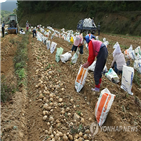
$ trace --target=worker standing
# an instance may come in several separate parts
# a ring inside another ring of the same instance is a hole
[[[100,35],[100,22],[98,25],[98,35]]]
[[[4,37],[4,30],[5,24],[3,20],[2,27],[2,37]]]
[[[26,29],[28,32],[29,26],[29,24],[27,20],[26,25]]]

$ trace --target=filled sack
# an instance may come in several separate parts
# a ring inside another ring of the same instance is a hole
[[[114,71],[111,67],[107,73],[105,73],[105,76],[111,81],[115,83],[119,83],[119,78],[115,71]]]
[[[47,40],[46,43],[47,48],[49,51],[50,47],[50,40]]]
[[[88,68],[88,70],[93,71],[95,70],[96,61],[94,61]]]
[[[105,121],[107,117],[109,111],[111,107],[115,97],[115,95],[110,93],[110,91],[106,88],[101,91],[101,92],[98,100],[95,107],[95,115],[98,125],[101,127]]]
[[[76,63],[79,56],[79,49],[77,47],[77,50],[72,57],[71,60],[72,63]]]
[[[131,59],[135,60],[135,58],[136,56],[132,46],[131,44],[128,50],[127,48],[124,52],[124,54],[127,59]]]
[[[141,60],[135,60],[134,63],[134,69],[136,69],[140,74],[141,72]]]
[[[83,68],[82,65],[81,65],[78,72],[75,82],[75,88],[77,92],[81,92],[80,91],[83,87],[85,83],[86,77],[87,77],[88,69],[87,68]]]
[[[57,63],[58,62],[60,61],[60,56],[63,52],[63,48],[61,47],[59,48],[57,48],[55,59]]]
[[[93,71],[95,70],[96,62],[95,60],[88,68],[88,70]],[[107,73],[108,72],[107,67],[105,64],[103,71],[103,73]]]
[[[51,43],[50,52],[53,53],[56,47],[57,43],[53,42]]]
[[[137,54],[141,55],[141,50],[139,45],[135,50],[134,49],[136,56]]]
[[[72,57],[71,52],[67,52],[64,54],[60,55],[60,58],[63,63],[67,63],[65,62],[67,61]]]
[[[131,93],[133,79],[134,75],[134,68],[133,67],[129,67],[124,65],[123,68],[122,75],[121,88],[128,92],[129,94],[133,95],[132,91]]]

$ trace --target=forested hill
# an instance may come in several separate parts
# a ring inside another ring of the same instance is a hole
[[[46,26],[49,25],[57,28],[76,29],[77,24],[80,19],[88,17],[94,17],[94,18],[96,25],[99,23],[101,24],[101,30],[103,30],[103,32],[107,32],[124,34],[141,35],[141,1],[18,1],[17,4],[18,7],[17,10],[18,19],[20,26],[25,26],[25,24],[27,20],[33,25],[41,24]]]
[[[1,16],[0,14],[1,18],[1,23],[3,21],[7,22],[8,21],[8,17],[11,13],[12,15],[12,12],[1,10]]]
[[[31,13],[46,12],[52,10],[52,9],[57,7],[59,9],[63,11],[67,11],[88,12],[95,12],[102,11],[109,12],[126,11],[136,11],[141,9],[141,1],[139,0],[118,0],[54,0],[33,0],[19,0],[17,1],[18,7],[18,13],[24,13],[22,12]]]

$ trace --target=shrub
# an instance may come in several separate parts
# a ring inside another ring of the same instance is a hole
[[[1,102],[5,102],[11,100],[12,96],[15,92],[16,91],[16,87],[10,82],[6,82],[6,79],[2,78],[1,83]]]

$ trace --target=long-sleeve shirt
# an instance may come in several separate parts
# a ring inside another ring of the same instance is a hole
[[[102,44],[102,42],[100,41],[94,40],[93,39],[91,40],[88,45],[89,49],[89,54],[88,59],[89,65],[91,65],[95,59],[95,58],[98,54],[99,51]],[[95,43],[92,43],[92,40],[93,40],[93,42]],[[97,53],[97,51],[98,51],[98,52]]]
[[[5,25],[5,23],[2,23],[2,27],[6,26]]]
[[[92,64],[95,59],[93,48],[92,41],[90,41],[88,45],[89,50],[89,54],[88,58],[89,66]]]
[[[115,61],[117,65],[117,69],[120,71],[122,71],[123,65],[127,65],[126,64],[125,58],[123,53],[119,53],[121,54],[115,54],[115,55],[112,62],[111,66],[112,68]]]

